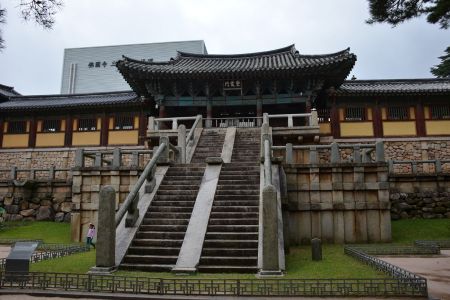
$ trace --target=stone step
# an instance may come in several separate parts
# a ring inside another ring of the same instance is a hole
[[[255,200],[218,200],[216,199],[213,204],[213,208],[218,207],[224,207],[231,206],[235,207],[239,206],[248,207],[259,207],[259,199]]]
[[[151,246],[158,247],[181,247],[183,240],[174,240],[150,239],[134,239],[131,246],[153,247]]]
[[[177,247],[159,247],[155,246],[151,247],[136,246],[132,246],[128,248],[127,254],[134,255],[178,255],[181,248]],[[212,250],[211,255],[217,255],[213,252]]]
[[[124,258],[124,263],[141,264],[176,264],[176,263],[178,256],[176,255],[126,255]]]
[[[169,195],[178,195],[182,194],[184,196],[196,196],[198,192],[198,188],[197,190],[159,190],[158,188],[157,194],[158,196]]]
[[[230,256],[257,256],[258,254],[258,249],[256,248],[239,248],[241,249],[225,248],[220,249],[212,248],[203,248],[202,253],[202,257],[203,255],[208,256],[219,256],[225,253]]]
[[[249,218],[253,219],[254,218],[258,218],[259,213],[257,212],[228,212],[230,211],[224,212],[220,212],[214,211],[212,212],[211,213],[210,218],[218,219],[223,218],[227,219],[230,218],[236,219],[239,218]]]
[[[206,238],[209,239],[215,240],[219,239],[234,240],[257,240],[258,238],[258,232],[209,232],[206,234]]]
[[[138,231],[136,235],[136,238],[141,239],[184,239],[185,234],[184,230],[183,232],[174,232],[168,231],[170,232],[162,231]]]
[[[254,179],[223,179],[219,177],[218,185],[258,185],[258,187],[260,183],[260,179],[258,177],[258,180]]]
[[[220,201],[225,200],[237,201],[242,200],[259,200],[259,191],[258,194],[250,195],[233,195],[227,194],[223,195],[221,194],[217,194],[215,195],[215,199]]]
[[[145,218],[155,218],[162,219],[160,218],[177,219],[189,219],[191,215],[191,212],[148,212],[145,214]]]
[[[119,269],[124,270],[140,271],[149,272],[170,272],[174,266],[174,264],[137,264],[122,263],[119,267]]]
[[[196,197],[196,193],[195,195],[189,194],[191,195],[163,195],[157,194],[157,195],[156,199],[152,201],[152,205],[156,202],[162,202],[173,201],[177,202],[190,201],[195,201]],[[186,206],[182,204],[178,206]]]
[[[257,256],[244,257],[234,256],[202,256],[200,262],[201,265],[221,265],[244,266],[256,266],[257,264]]]
[[[213,206],[213,212],[254,212],[258,213],[259,211],[259,207],[257,206]]]
[[[163,225],[157,224],[159,225],[141,225],[139,228],[139,230],[144,231],[172,231],[177,232],[177,231],[181,232],[181,231],[185,232],[187,228],[187,224],[185,225],[172,225],[174,224],[167,225]]]
[[[252,240],[227,240],[219,239],[215,240],[209,239],[211,240],[205,240],[203,246],[203,247],[208,248],[219,248],[217,249],[232,248],[238,249],[247,248],[257,248],[258,244],[258,241]]]
[[[260,225],[243,225],[245,226],[239,225],[215,225],[209,224],[207,228],[207,232],[258,232],[259,226]]]
[[[238,189],[234,190],[229,188],[227,189],[221,189],[216,191],[216,196],[221,195],[238,195],[242,196],[253,195],[259,195],[260,192],[259,189],[248,189],[246,190],[242,189]]]
[[[251,176],[257,178],[259,178],[260,173],[258,169],[258,171],[248,170],[221,170],[220,176],[238,176],[242,175]]]
[[[192,185],[181,185],[175,184],[178,182],[176,182],[172,184],[161,184],[158,189],[158,191],[162,191],[175,190],[180,191],[193,190],[198,191],[198,186]]]
[[[250,177],[246,175],[222,175],[221,173],[220,178],[220,180],[245,180],[254,181],[256,180],[256,176],[255,179],[252,175],[252,177]],[[257,179],[259,183],[259,173]]]
[[[185,207],[167,206],[151,206],[147,212],[147,213],[152,212],[177,212],[190,213],[192,212],[192,208],[190,207]]]
[[[235,188],[237,190],[242,190],[246,188],[248,188],[252,190],[257,190],[255,189],[259,188],[259,183],[257,184],[221,184],[221,181],[219,180],[216,191],[217,190],[227,190],[231,188]],[[259,193],[259,190],[258,191]]]
[[[143,222],[143,225],[188,225],[189,221],[190,220],[180,219],[160,219],[148,218],[144,218],[142,222]]]
[[[210,218],[209,220],[209,224],[214,225],[258,225],[258,218],[240,219],[242,218],[231,218],[227,219],[221,218]]]

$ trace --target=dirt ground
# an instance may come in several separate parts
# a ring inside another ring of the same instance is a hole
[[[432,257],[378,257],[381,259],[395,265],[426,278],[428,286],[429,297],[433,299],[450,300],[450,250],[441,250],[441,255]]]

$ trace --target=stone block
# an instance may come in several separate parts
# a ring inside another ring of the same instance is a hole
[[[7,213],[12,215],[14,214],[18,214],[19,212],[19,206],[17,205],[5,205],[5,207],[4,207]]]
[[[344,227],[344,212],[342,211],[333,211],[333,231],[334,243],[339,244],[345,243],[344,242],[345,238]]]
[[[100,190],[100,185],[96,184],[95,185],[91,185],[91,187],[90,191],[93,192],[99,192]]]
[[[73,184],[72,187],[72,192],[73,194],[77,194],[81,193],[81,185],[77,185]]]
[[[39,221],[50,220],[51,222],[54,218],[54,212],[51,206],[41,206],[38,210],[36,216],[36,220]]]
[[[64,220],[64,214],[63,212],[59,212],[55,214],[54,221],[57,222],[63,222]]]
[[[61,202],[60,210],[65,213],[70,212],[71,212],[72,208],[72,203],[70,202],[63,202],[62,204]]]
[[[10,197],[4,197],[4,201],[3,199],[4,205],[11,205],[13,204],[13,200],[14,200],[12,196]]]
[[[345,243],[352,243],[356,242],[356,238],[355,229],[356,231],[355,224],[355,220],[354,211],[349,210],[351,211],[344,211],[344,231]]]
[[[368,238],[368,242],[380,242],[381,238],[380,227],[380,220],[379,211],[377,210],[368,210],[367,213],[367,226]]]
[[[33,216],[35,212],[35,209],[28,209],[20,211],[20,214],[24,217],[26,217]]]

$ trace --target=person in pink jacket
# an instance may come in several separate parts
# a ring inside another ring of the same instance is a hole
[[[86,243],[89,247],[91,244],[94,248],[95,250],[95,244],[93,243],[93,239],[95,235],[95,228],[94,224],[90,223],[89,226],[89,230],[88,228]]]

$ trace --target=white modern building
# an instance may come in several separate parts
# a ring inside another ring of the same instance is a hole
[[[178,51],[202,54],[207,54],[206,46],[203,40],[195,40],[191,41],[185,41],[123,45],[76,48],[69,48],[64,50],[64,56],[61,89],[61,94],[104,92],[132,90],[118,71],[115,65],[116,60],[122,59],[122,55],[137,59],[156,62],[161,61],[166,61],[176,57]]]

